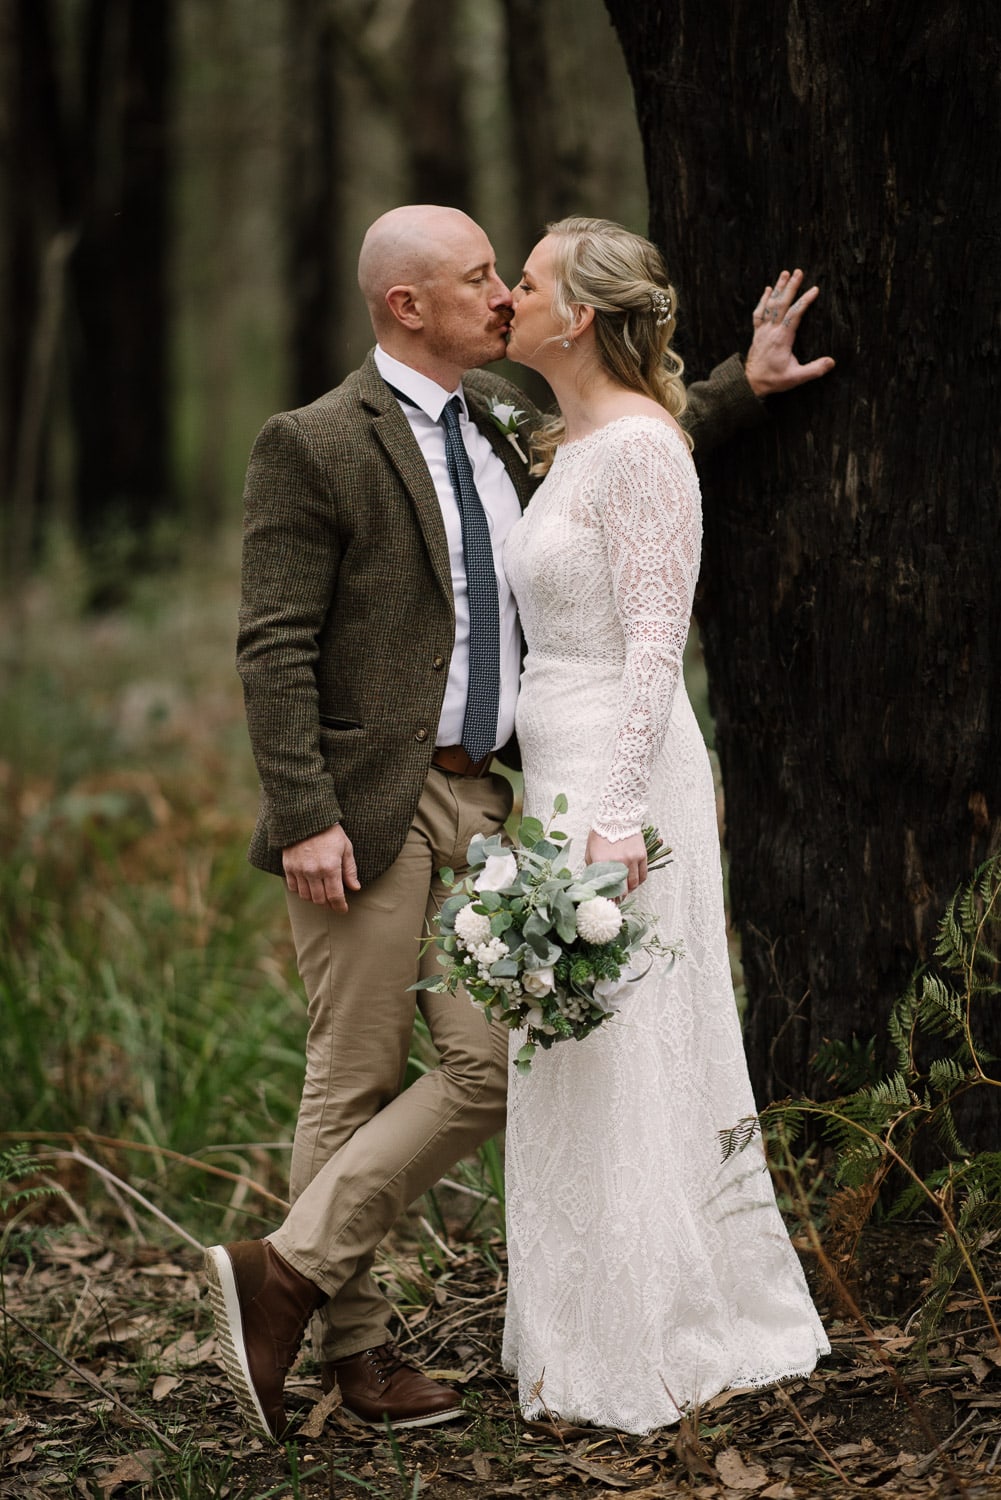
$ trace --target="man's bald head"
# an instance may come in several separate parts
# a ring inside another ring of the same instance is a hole
[[[422,286],[436,277],[442,266],[472,233],[483,233],[470,217],[457,209],[434,205],[406,205],[389,211],[374,222],[365,235],[359,256],[358,280],[377,334],[391,318],[385,299],[388,291],[398,285]]]
[[[484,230],[466,214],[454,208],[432,205],[407,205],[383,214],[368,230],[360,251],[358,277],[377,339],[383,351],[429,376],[449,391],[455,388],[464,370],[502,358],[506,349],[506,333],[511,314],[511,294],[497,272],[494,251]]]

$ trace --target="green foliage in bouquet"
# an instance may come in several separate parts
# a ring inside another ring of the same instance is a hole
[[[426,941],[438,947],[443,974],[422,980],[413,988],[455,992],[461,984],[489,1018],[513,1029],[527,1028],[527,1039],[515,1059],[519,1071],[527,1072],[537,1049],[587,1036],[614,1014],[627,984],[642,976],[653,952],[677,953],[677,948],[666,948],[653,933],[650,920],[636,910],[635,898],[626,898],[626,867],[619,861],[594,862],[575,875],[567,864],[569,844],[564,834],[530,817],[521,822],[515,847],[505,844],[500,836],[474,836],[467,853],[470,875],[457,882],[451,869],[440,872],[452,891],[437,918],[438,932]],[[649,870],[661,868],[671,855],[652,827],[644,830]],[[554,800],[554,817],[567,812],[567,799],[562,794]]]

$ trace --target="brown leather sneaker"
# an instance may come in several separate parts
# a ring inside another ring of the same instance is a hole
[[[276,1441],[283,1437],[288,1426],[283,1403],[284,1378],[294,1359],[312,1313],[327,1300],[324,1292],[285,1262],[266,1240],[254,1240],[210,1247],[205,1255],[205,1269],[222,1361],[239,1404],[250,1423]]]
[[[320,1367],[322,1388],[328,1393],[337,1383],[340,1389],[345,1410],[367,1424],[382,1427],[387,1416],[394,1427],[401,1429],[420,1427],[452,1420],[463,1415],[460,1397],[454,1390],[428,1378],[412,1365],[403,1360],[394,1344],[388,1343],[339,1361],[322,1363]]]

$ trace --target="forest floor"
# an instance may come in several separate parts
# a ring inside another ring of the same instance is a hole
[[[283,1448],[266,1444],[245,1428],[220,1368],[196,1251],[169,1254],[148,1245],[135,1249],[83,1230],[65,1231],[27,1259],[10,1257],[0,1285],[9,1315],[0,1349],[6,1373],[0,1405],[0,1494],[12,1500],[56,1500],[72,1496],[186,1500],[357,1500],[365,1495],[390,1500],[491,1500],[495,1497],[690,1497],[753,1496],[765,1500],[800,1500],[814,1496],[1001,1496],[1001,1352],[976,1298],[956,1290],[923,1360],[916,1357],[915,1316],[932,1251],[929,1228],[896,1224],[869,1232],[855,1267],[853,1293],[864,1319],[842,1313],[803,1255],[833,1347],[814,1375],[774,1389],[723,1393],[679,1426],[642,1437],[519,1419],[512,1383],[500,1373],[499,1348],[504,1302],[504,1252],[500,1240],[475,1246],[437,1240],[431,1260],[412,1243],[392,1247],[380,1271],[401,1312],[401,1344],[426,1370],[454,1382],[466,1394],[467,1417],[450,1425],[398,1434],[364,1428],[321,1397],[310,1358],[302,1356],[288,1384],[289,1405],[301,1413],[294,1439]]]

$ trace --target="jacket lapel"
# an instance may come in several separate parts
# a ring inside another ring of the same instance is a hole
[[[373,438],[382,448],[405,488],[414,510],[437,582],[448,602],[453,603],[449,552],[440,505],[427,467],[409,423],[380,375],[371,351],[359,372],[361,401],[369,410]]]

